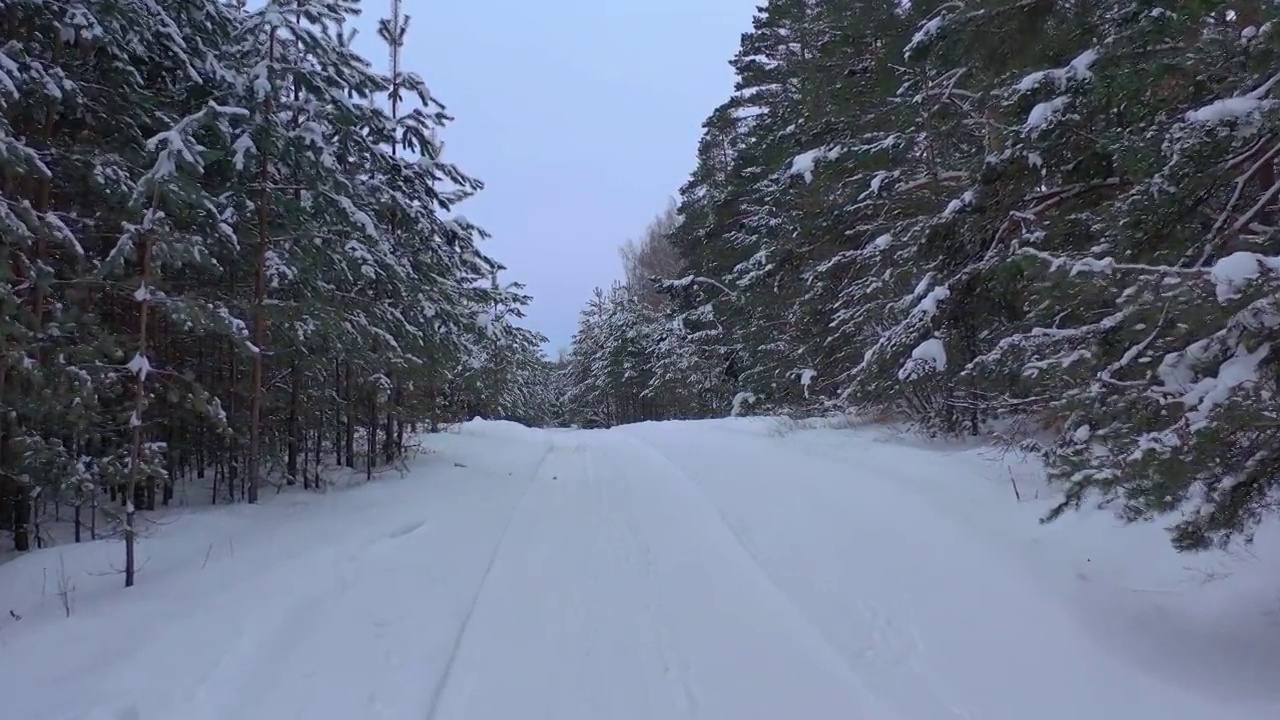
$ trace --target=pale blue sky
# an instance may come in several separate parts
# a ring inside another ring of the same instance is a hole
[[[407,68],[420,73],[457,120],[443,133],[447,158],[486,182],[486,190],[458,210],[494,235],[485,250],[508,266],[507,279],[525,282],[534,299],[526,325],[549,336],[551,351],[567,344],[576,326],[577,313],[595,287],[622,276],[616,248],[629,237],[638,236],[691,171],[702,120],[731,90],[733,75],[728,63],[750,21],[756,2],[745,0],[401,0],[412,21],[404,60]],[[374,31],[373,19],[389,13],[390,0],[365,0],[356,47],[383,68],[386,54]]]

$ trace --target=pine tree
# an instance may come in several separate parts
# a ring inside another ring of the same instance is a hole
[[[406,432],[466,403],[504,408],[527,401],[518,389],[526,374],[539,374],[538,337],[514,325],[529,299],[516,283],[494,288],[486,281],[503,267],[479,250],[486,233],[455,213],[482,185],[442,159],[438,131],[451,119],[420,78],[403,67],[381,74],[353,51],[344,24],[359,8],[346,0],[283,0],[252,9],[214,0],[182,0],[161,6],[120,3],[16,5],[7,16],[0,82],[0,162],[3,166],[0,356],[0,524],[24,550],[47,539],[32,528],[72,506],[76,540],[121,532],[130,548],[144,529],[146,514],[190,486],[211,501],[260,500],[266,482],[321,488],[326,464],[356,465],[359,438],[367,470],[400,457]],[[489,363],[504,373],[499,397],[480,389],[448,409],[441,393],[466,394],[467,370]],[[383,109],[388,92],[401,97],[393,113]],[[126,562],[126,584],[136,581],[134,563]],[[391,39],[405,41],[402,18]]]
[[[567,377],[579,384],[578,410],[611,423],[625,418],[609,406],[629,393],[627,339],[643,337],[651,384],[689,417],[745,411],[792,412],[854,411],[904,419],[933,434],[992,432],[1040,452],[1066,495],[1051,518],[1092,498],[1116,507],[1131,522],[1181,513],[1172,530],[1175,547],[1190,551],[1245,539],[1273,505],[1277,378],[1271,353],[1277,321],[1276,196],[1274,9],[1252,1],[1172,8],[1046,0],[973,0],[892,5],[856,0],[817,3],[777,0],[762,5],[733,62],[739,78],[734,94],[708,118],[690,179],[680,190],[680,223],[670,234],[685,274],[659,284],[668,301],[653,318],[626,312],[616,293],[599,293],[584,311]]]
[[[164,307],[177,317],[186,318],[205,308],[194,307],[182,298],[171,298],[157,292],[159,269],[184,257],[206,237],[221,237],[216,203],[198,184],[207,149],[194,139],[202,123],[219,124],[226,136],[226,120],[246,114],[239,108],[225,108],[210,104],[205,110],[182,119],[173,128],[148,141],[148,148],[156,150],[156,161],[152,169],[141,177],[134,192],[135,204],[141,214],[140,223],[125,225],[121,239],[103,265],[107,272],[132,260],[137,268],[137,287],[133,296],[138,303],[136,352],[126,367],[134,381],[134,400],[128,423],[132,435],[128,479],[124,492],[125,502],[124,533],[126,552],[125,587],[133,586],[136,571],[134,545],[137,534],[135,499],[144,482],[150,487],[167,481],[167,472],[156,444],[145,442],[146,411],[151,395],[147,381],[152,372],[148,331],[152,305]],[[222,419],[213,405],[214,420]]]

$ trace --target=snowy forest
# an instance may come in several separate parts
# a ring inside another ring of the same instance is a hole
[[[455,210],[483,185],[442,158],[438,130],[451,119],[420,77],[394,63],[386,73],[353,51],[349,21],[360,9],[354,0],[270,0],[250,8],[221,0],[168,0],[136,3],[7,2],[0,65],[0,160],[4,167],[0,283],[0,530],[9,531],[18,552],[44,544],[43,523],[72,521],[75,541],[123,534],[130,551],[126,583],[132,582],[135,515],[170,504],[176,491],[204,494],[211,503],[250,502],[287,484],[321,489],[327,469],[345,467],[368,473],[397,462],[416,432],[470,416],[522,412],[523,379],[540,363],[541,336],[515,325],[529,299],[519,284],[498,284],[502,265],[482,252],[485,233]],[[396,11],[376,26],[391,55],[406,41],[409,18]]]
[[[1271,347],[1280,333],[1280,105],[1275,98],[1280,58],[1277,5],[1253,0],[1191,3],[1017,0],[887,3],[864,0],[771,0],[760,7],[733,60],[736,90],[706,118],[694,168],[673,206],[626,255],[627,279],[589,298],[565,368],[569,421],[586,426],[747,413],[806,415],[855,412],[863,418],[903,423],[934,436],[989,435],[1008,447],[1040,455],[1063,497],[1048,519],[1086,503],[1108,503],[1126,521],[1171,521],[1174,547],[1192,552],[1243,540],[1276,506],[1280,482],[1280,368]]]
[[[742,717],[1241,720],[1280,719],[1280,146],[1280,2],[1272,0],[573,0],[556,3],[390,0],[0,0],[0,708],[13,720],[208,718],[674,720]]]
[[[439,132],[452,118],[421,77],[395,62],[384,72],[352,49],[354,0],[271,0],[257,7],[224,0],[170,0],[160,3],[9,3],[0,66],[3,254],[0,282],[0,525],[19,552],[43,545],[48,523],[69,523],[77,540],[137,534],[136,516],[197,492],[211,503],[254,502],[289,485],[322,490],[335,469],[366,475],[398,464],[419,434],[477,415],[539,426],[610,427],[627,422],[750,414],[845,415],[908,425],[932,437],[981,436],[1042,458],[1063,499],[1047,519],[1087,503],[1109,503],[1127,522],[1171,517],[1174,547],[1200,551],[1243,539],[1276,508],[1280,471],[1280,372],[1271,351],[1280,329],[1280,106],[1273,97],[1280,57],[1276,6],[1256,0],[1171,4],[1149,2],[770,0],[759,7],[734,59],[735,91],[706,118],[689,180],[644,234],[621,249],[626,278],[588,298],[571,346],[553,361],[542,353],[546,338],[518,324],[531,298],[482,247],[487,235],[458,208],[484,185],[443,158]],[[393,59],[411,31],[408,17],[393,11],[377,28]]]

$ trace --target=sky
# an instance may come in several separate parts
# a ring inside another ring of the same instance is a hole
[[[728,63],[753,15],[754,0],[401,0],[412,21],[402,61],[406,69],[419,73],[456,120],[442,133],[446,159],[486,184],[485,190],[457,210],[494,236],[483,245],[487,253],[508,267],[502,280],[523,282],[534,299],[523,325],[547,335],[549,354],[569,344],[580,311],[593,289],[623,277],[617,248],[629,238],[638,237],[692,171],[701,122],[732,91],[733,75]],[[387,51],[375,35],[376,18],[389,14],[390,0],[364,0],[355,47],[379,68],[387,67]]]

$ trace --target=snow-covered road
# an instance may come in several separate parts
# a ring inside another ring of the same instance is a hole
[[[1214,697],[1212,687],[1192,687],[1164,669],[1144,669],[1090,625],[1017,553],[966,524],[904,479],[899,456],[868,443],[854,462],[718,424],[646,424],[606,431],[535,431],[500,423],[472,423],[408,475],[331,497],[194,513],[143,544],[148,563],[138,587],[128,593],[84,578],[70,619],[47,599],[0,587],[0,595],[24,620],[0,626],[0,691],[6,717],[34,720],[352,720],[589,720],[794,718],[856,720],[1228,720],[1278,717],[1276,697]],[[83,568],[117,548],[99,543],[31,555],[0,568],[0,581],[47,572],[56,551]]]
[[[499,547],[430,718],[602,718],[891,717],[834,648],[764,571],[687,477],[646,445],[620,433],[551,434],[552,449],[532,479]]]

